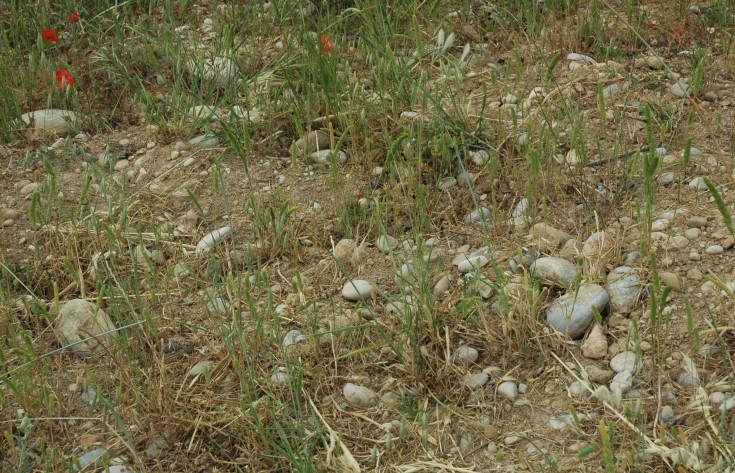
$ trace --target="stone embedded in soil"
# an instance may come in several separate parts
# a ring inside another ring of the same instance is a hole
[[[558,331],[563,333],[573,339],[582,336],[593,319],[593,308],[600,312],[606,307],[609,301],[609,297],[605,289],[595,284],[585,284],[575,293],[565,294],[551,303],[546,311],[547,322]]]
[[[232,227],[226,226],[219,229],[213,231],[206,235],[198,242],[197,247],[198,250],[206,250],[210,249],[216,245],[221,240],[232,232]]]
[[[72,131],[78,124],[78,120],[75,113],[70,111],[57,109],[42,109],[27,113],[21,115],[21,120],[27,125],[32,125],[33,128],[57,132]]]
[[[619,353],[612,357],[610,361],[610,366],[613,371],[617,373],[624,371],[628,371],[633,374],[637,371],[638,367],[636,363],[636,353],[629,351],[624,351]],[[640,361],[637,363],[640,364]]]
[[[564,259],[555,257],[543,257],[538,259],[530,265],[529,271],[534,278],[553,284],[558,284],[564,286],[568,286],[576,280],[579,272],[576,265]]]
[[[102,334],[116,328],[109,316],[101,308],[96,310],[95,304],[82,299],[75,299],[67,302],[62,306],[55,324],[55,331],[62,345],[66,346],[75,343],[76,344],[68,348],[78,355],[85,356],[95,352],[99,352],[110,349],[117,335],[116,333]],[[76,343],[83,340],[87,340],[82,343]]]
[[[637,275],[633,269],[627,266],[624,266],[613,269],[607,277],[607,282],[606,289],[610,297],[610,311],[617,312],[627,311],[633,308],[636,304],[640,295],[642,288]]]
[[[228,309],[228,304],[226,299],[222,297],[218,297],[206,303],[206,309],[209,313],[216,314],[225,314]]]
[[[451,284],[451,280],[449,275],[445,275],[435,284],[433,291],[434,298],[443,296],[449,289]]]
[[[601,325],[595,324],[587,338],[582,345],[582,353],[584,357],[591,359],[599,359],[603,358],[607,355],[608,347],[608,342]]]
[[[358,408],[367,409],[374,407],[379,403],[380,399],[378,395],[372,390],[368,388],[351,383],[346,383],[343,389],[343,394],[346,400],[352,405]]]
[[[724,252],[724,248],[720,245],[714,245],[710,246],[705,250],[707,254],[714,255],[718,255],[723,253]]]
[[[479,210],[476,210],[467,215],[464,219],[464,223],[468,224],[482,221],[484,215],[484,219],[488,219],[491,214],[490,210],[484,207]]]
[[[453,189],[457,184],[457,182],[455,178],[450,176],[451,177],[445,177],[441,179],[438,185],[438,188],[445,191]]]
[[[289,377],[287,373],[282,371],[276,371],[271,377],[271,381],[277,386],[283,386],[287,385],[289,381]]]
[[[477,361],[479,355],[478,350],[470,346],[466,345],[462,345],[456,350],[455,357],[458,362],[469,365]]]
[[[342,290],[342,296],[349,301],[356,302],[364,299],[366,301],[371,299],[375,296],[376,290],[374,286],[369,281],[363,280],[355,280],[346,282]]]
[[[469,388],[473,390],[477,389],[485,385],[489,380],[489,375],[484,372],[480,372],[469,375],[465,380],[465,385]]]
[[[708,222],[706,217],[698,216],[692,216],[687,219],[686,224],[689,228],[696,228],[700,229],[707,226]]]
[[[328,134],[321,130],[315,130],[305,134],[305,135],[296,141],[292,145],[296,152],[303,156],[307,156],[317,151],[324,150],[328,150],[330,147],[330,140]]]
[[[497,388],[497,393],[504,398],[509,400],[514,401],[518,398],[518,387],[514,381],[505,381],[500,384]]]
[[[673,172],[663,172],[659,177],[659,182],[663,185],[667,186],[672,184],[674,180],[674,176]]]

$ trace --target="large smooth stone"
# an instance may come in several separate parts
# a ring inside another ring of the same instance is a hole
[[[354,302],[362,300],[368,300],[374,297],[376,290],[374,286],[369,281],[363,280],[354,280],[352,281],[348,281],[344,286],[342,292],[342,296],[349,301],[353,301]]]
[[[86,340],[68,348],[80,356],[85,356],[95,352],[100,352],[110,348],[116,337],[116,333],[102,334],[116,328],[109,316],[101,309],[95,310],[95,304],[82,299],[75,299],[65,303],[61,308],[55,323],[55,328],[58,337],[63,346]]]
[[[546,311],[547,322],[557,330],[574,339],[582,336],[593,319],[593,307],[601,312],[609,302],[609,295],[603,287],[595,284],[587,284],[580,287],[576,293],[565,294],[550,304]]]
[[[576,265],[564,259],[555,257],[542,257],[533,262],[529,269],[530,273],[534,278],[551,283],[564,286],[568,286],[576,280],[579,272]]]
[[[626,266],[622,266],[612,270],[608,276],[606,289],[610,298],[610,308],[612,312],[623,312],[632,309],[636,304],[641,292],[641,285],[635,270]]]
[[[71,131],[77,127],[78,121],[75,113],[70,111],[57,109],[42,109],[27,113],[21,115],[21,120],[27,125],[32,125],[33,128],[57,132]]]

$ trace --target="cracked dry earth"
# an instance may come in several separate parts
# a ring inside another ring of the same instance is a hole
[[[74,299],[88,299],[107,312],[114,327],[132,326],[101,339],[92,358],[71,350],[52,352],[39,379],[64,421],[41,423],[36,437],[76,458],[101,448],[119,457],[111,462],[179,471],[264,471],[274,464],[250,429],[257,423],[312,445],[314,469],[401,471],[456,471],[529,470],[602,471],[601,426],[614,425],[618,469],[666,470],[676,465],[703,471],[723,471],[732,452],[732,418],[733,240],[702,177],[711,178],[729,209],[734,205],[731,139],[734,94],[729,80],[713,80],[698,98],[680,97],[659,62],[645,55],[629,66],[571,55],[555,73],[555,87],[535,88],[546,68],[527,64],[526,86],[508,94],[501,77],[490,92],[497,98],[484,113],[509,135],[484,152],[476,145],[450,173],[439,176],[401,156],[392,162],[346,138],[346,163],[318,164],[288,150],[297,134],[288,131],[256,145],[246,170],[224,141],[195,144],[150,125],[61,141],[43,132],[5,146],[0,212],[3,277],[12,291],[3,303],[16,314],[37,355],[59,349],[59,307]],[[650,103],[658,127],[669,106],[681,128],[650,150],[642,104]],[[526,157],[547,133],[555,135],[554,149],[545,149],[536,176],[530,176]],[[423,119],[430,128],[434,110],[405,111],[388,122],[400,131]],[[585,119],[584,133],[575,136],[572,121],[543,115],[568,103]],[[349,117],[336,117],[313,125],[326,133],[328,146],[347,128]],[[72,142],[96,156],[114,151],[116,162],[103,167],[71,153]],[[656,193],[648,216],[643,161],[656,157],[660,162],[648,185]],[[4,391],[7,412],[39,410]],[[55,182],[41,159],[27,159],[44,144]],[[597,98],[604,87],[608,114],[600,116]],[[115,410],[114,426],[94,420],[100,416]],[[466,86],[474,88],[487,71],[479,69]],[[686,137],[691,137],[688,167],[682,163]],[[676,70],[685,59],[674,57],[667,64]],[[4,338],[18,329],[4,324]]]

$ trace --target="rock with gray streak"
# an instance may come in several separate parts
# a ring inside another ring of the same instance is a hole
[[[55,330],[60,342],[64,346],[75,344],[67,348],[78,355],[85,356],[95,352],[105,351],[111,348],[116,338],[116,333],[106,333],[116,328],[109,316],[101,308],[97,309],[95,304],[82,299],[75,299],[67,302],[62,306],[55,324]]]
[[[533,262],[529,268],[531,276],[535,278],[551,284],[557,284],[563,286],[568,286],[575,281],[579,273],[577,266],[570,262],[561,258],[553,257],[542,257]]]
[[[582,336],[593,319],[593,310],[603,311],[609,302],[609,297],[606,290],[597,284],[585,284],[574,293],[565,294],[551,303],[546,311],[547,322],[557,330],[574,339]]]

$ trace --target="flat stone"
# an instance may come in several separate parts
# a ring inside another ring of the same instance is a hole
[[[628,351],[624,351],[615,355],[610,361],[610,366],[613,371],[617,373],[624,371],[630,371],[633,375],[637,371],[636,360],[636,356],[634,352]]]
[[[570,262],[561,258],[553,257],[542,257],[533,262],[529,269],[531,275],[535,278],[551,284],[557,284],[563,286],[569,286],[576,280],[579,273],[577,266]]]
[[[201,77],[205,82],[209,82],[219,87],[225,87],[237,81],[237,68],[235,62],[228,58],[222,57],[214,57],[205,59],[198,58],[187,61],[186,65],[190,73]]]
[[[544,253],[554,249],[557,249],[565,245],[568,241],[572,239],[572,236],[545,223],[537,223],[531,227],[530,234],[531,243]]]
[[[633,376],[631,372],[627,370],[623,370],[615,375],[609,385],[611,391],[619,391],[624,392],[631,388],[633,384]]]
[[[354,281],[349,281],[343,286],[342,295],[346,300],[355,302],[363,299],[367,301],[373,298],[376,293],[376,289],[369,281],[363,280],[352,280]]]
[[[21,115],[21,120],[27,125],[32,125],[33,128],[57,132],[62,132],[71,131],[78,126],[78,120],[76,114],[70,111],[57,109],[42,109],[27,113]]]
[[[684,98],[690,95],[691,91],[691,86],[683,82],[677,82],[671,86],[670,89],[671,94],[679,98]]]
[[[693,217],[689,217],[686,221],[686,225],[690,228],[702,228],[708,225],[708,222],[706,217],[696,216],[691,216]]]
[[[703,191],[708,189],[708,188],[705,181],[702,177],[696,177],[689,182],[688,186],[699,191]]]
[[[597,284],[585,284],[575,293],[565,294],[551,303],[546,311],[547,322],[558,331],[563,333],[573,339],[581,337],[593,319],[593,308],[600,312],[604,310],[609,301],[609,296],[606,290]]]
[[[461,261],[457,264],[458,270],[463,273],[466,273],[480,268],[486,265],[490,261],[487,257],[483,255],[477,255],[473,256],[470,256]]]
[[[724,248],[722,246],[718,245],[713,245],[711,246],[710,246],[705,250],[707,254],[714,255],[718,255],[723,253],[724,252]]]
[[[117,336],[116,332],[101,335],[116,328],[109,316],[101,308],[96,310],[96,305],[83,299],[75,299],[64,303],[55,322],[55,330],[60,342],[64,346],[76,344],[68,348],[76,354],[82,356],[86,356],[96,352],[103,352],[111,348]],[[76,343],[84,340],[84,343]]]

